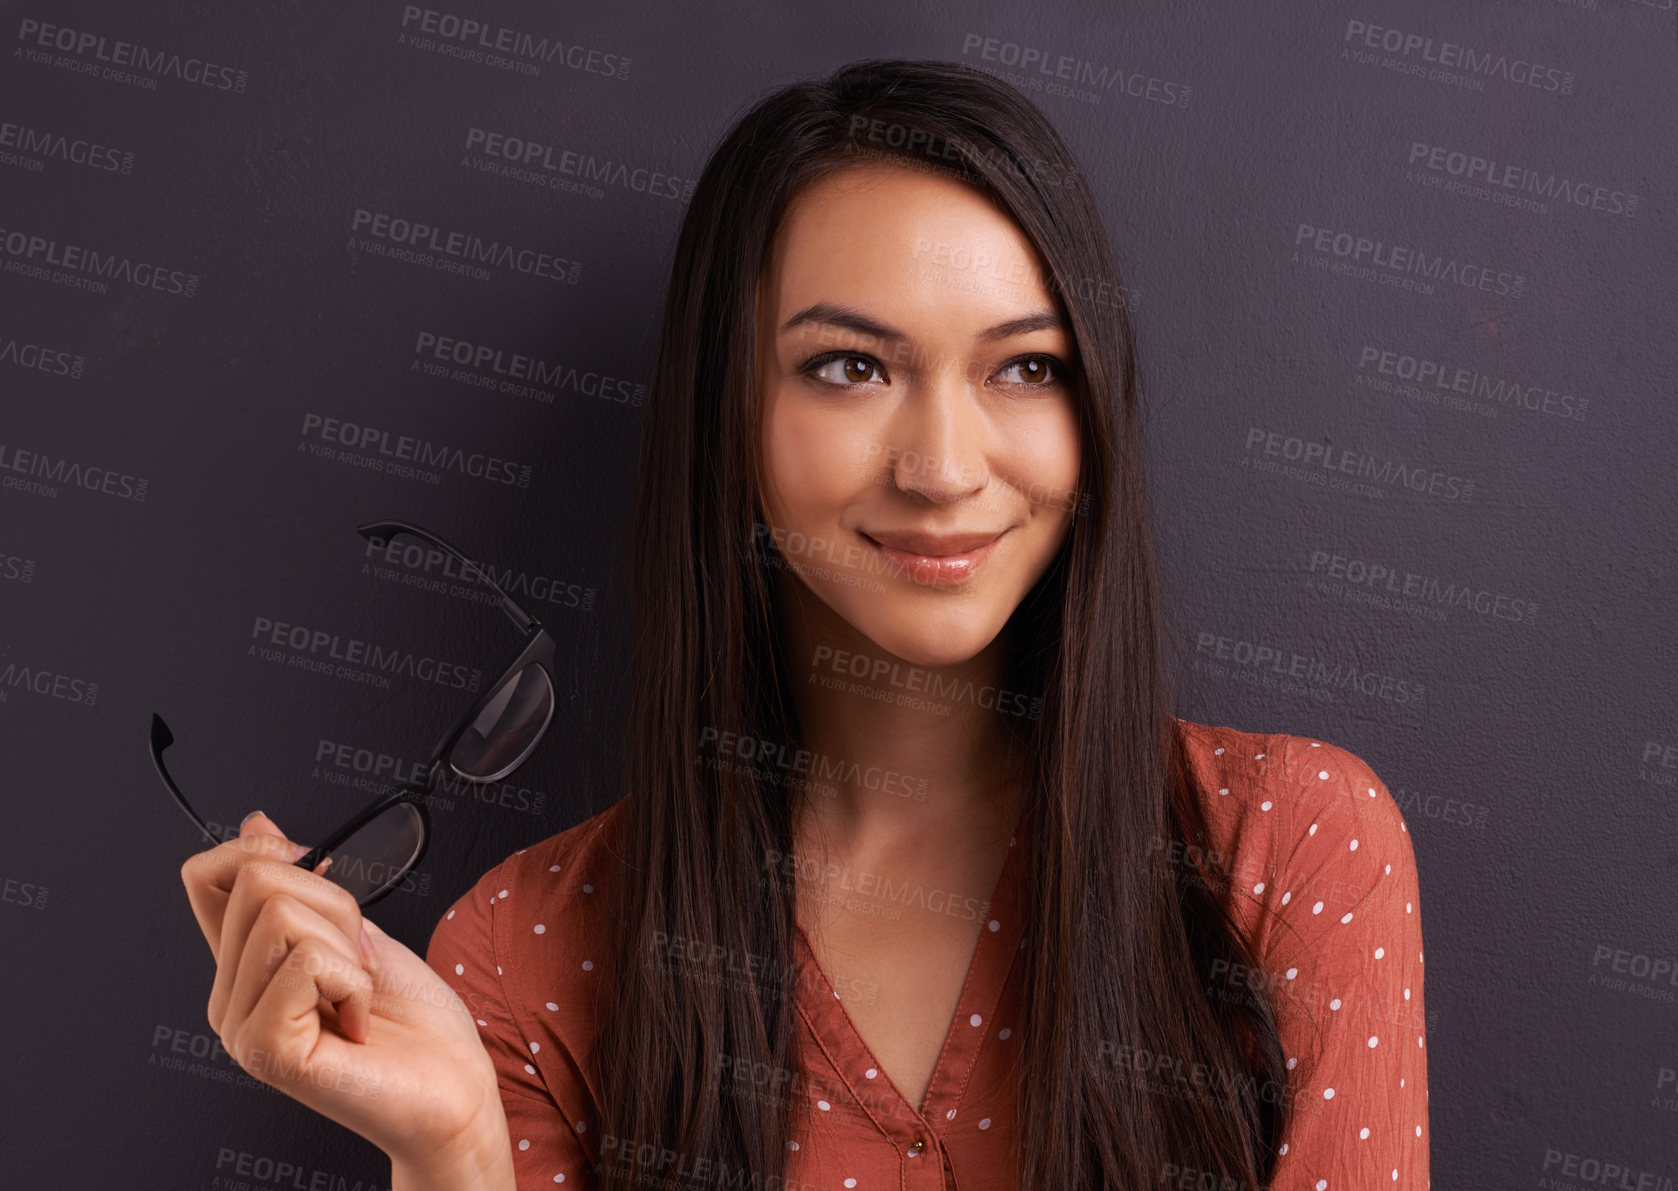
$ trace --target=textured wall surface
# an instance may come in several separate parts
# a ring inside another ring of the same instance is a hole
[[[766,89],[865,56],[933,57],[991,70],[1039,103],[1079,156],[1115,243],[1139,339],[1153,484],[1188,718],[1332,740],[1372,763],[1409,819],[1426,903],[1433,1173],[1441,1188],[1673,1187],[1678,1175],[1678,450],[1674,408],[1678,48],[1673,0],[1207,4],[934,5],[863,0],[797,14],[763,5],[30,2],[5,4],[0,62],[0,735],[6,776],[0,854],[5,1080],[0,1157],[12,1188],[375,1186],[390,1170],[379,1151],[251,1079],[225,1056],[204,1017],[212,964],[182,895],[178,867],[204,841],[168,799],[141,748],[153,710],[175,730],[170,769],[207,819],[229,824],[260,806],[292,837],[310,841],[373,796],[376,774],[412,765],[506,659],[516,635],[449,567],[370,556],[354,525],[381,517],[418,520],[508,576],[557,638],[562,712],[539,754],[507,784],[439,801],[423,869],[372,916],[417,950],[448,903],[491,863],[608,803],[625,648],[623,565],[630,489],[663,283],[688,190],[730,120]],[[494,242],[513,251],[476,266],[463,245]],[[358,641],[380,664],[343,664]]]

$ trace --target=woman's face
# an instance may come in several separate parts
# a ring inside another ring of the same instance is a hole
[[[1044,282],[1044,268],[1025,234],[978,190],[946,177],[899,166],[870,164],[844,167],[805,188],[786,211],[758,296],[756,377],[761,404],[761,488],[767,528],[781,554],[825,604],[881,649],[921,666],[966,662],[990,644],[1051,561],[1071,525],[1080,466],[1074,340]]]

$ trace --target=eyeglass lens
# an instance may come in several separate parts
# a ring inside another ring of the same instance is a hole
[[[419,811],[410,803],[401,801],[384,810],[329,852],[314,871],[344,888],[360,901],[378,892],[398,879],[416,859],[423,841],[423,825]]]
[[[545,670],[538,663],[530,663],[504,681],[493,693],[453,747],[448,758],[449,764],[463,776],[490,780],[504,775],[533,750],[551,716],[555,699],[553,688]]]
[[[534,749],[551,716],[555,700],[551,682],[540,664],[531,663],[506,679],[488,699],[449,753],[449,764],[463,776],[493,780],[514,768]],[[403,801],[386,809],[333,849],[314,871],[352,893],[361,902],[396,881],[416,859],[423,842],[424,826],[415,805]]]

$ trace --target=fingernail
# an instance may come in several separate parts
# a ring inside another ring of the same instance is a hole
[[[364,959],[369,970],[378,970],[380,966],[372,940],[364,925],[360,932],[360,946]]]
[[[247,814],[241,821],[240,825],[241,829],[254,817],[258,815],[263,815],[266,817],[264,812],[260,810],[256,810]]]
[[[297,843],[288,843],[287,846],[291,851],[290,859],[295,860],[300,858],[305,855],[311,850],[310,846]]]

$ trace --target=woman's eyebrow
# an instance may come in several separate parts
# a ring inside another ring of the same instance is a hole
[[[911,338],[903,332],[850,307],[824,301],[815,303],[794,314],[780,326],[780,333],[804,324],[822,324],[846,328],[888,342],[900,342]],[[1041,310],[996,325],[980,333],[977,338],[982,342],[990,342],[1045,329],[1070,330],[1064,318],[1057,311]]]

